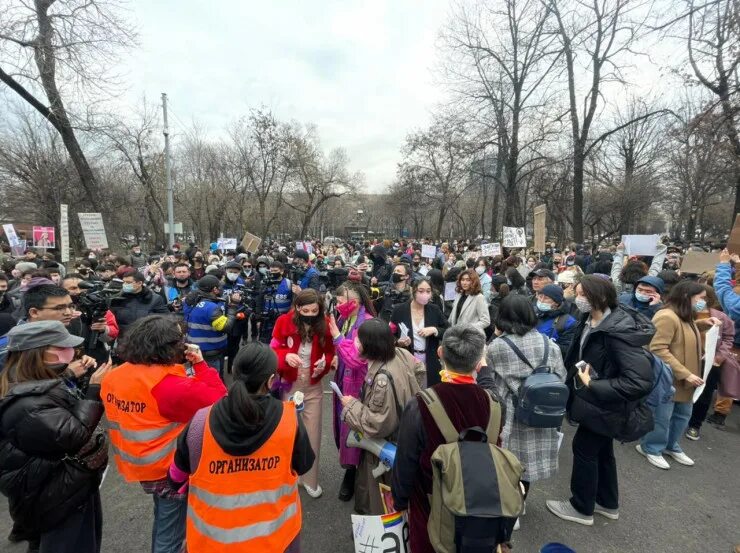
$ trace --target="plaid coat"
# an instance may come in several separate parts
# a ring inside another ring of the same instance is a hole
[[[502,445],[516,455],[526,470],[522,479],[531,482],[547,478],[556,473],[558,466],[557,429],[541,428],[533,428],[514,421],[515,413],[513,398],[518,392],[523,382],[532,373],[532,368],[523,363],[510,347],[503,340],[495,339],[489,345],[487,351],[487,363],[491,367],[497,393],[506,406],[505,424],[502,433]],[[540,365],[544,355],[544,336],[534,329],[523,336],[508,334],[506,335],[521,351],[533,367]],[[555,343],[550,343],[548,364],[553,372],[565,381],[566,373],[560,350]]]

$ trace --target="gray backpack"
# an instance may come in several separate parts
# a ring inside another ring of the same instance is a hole
[[[509,451],[496,445],[501,421],[501,407],[489,397],[490,407],[490,418],[486,429],[472,427],[459,432],[455,429],[435,391],[430,388],[418,394],[429,410],[445,442],[436,448],[431,457],[432,481],[431,511],[427,527],[431,543],[436,553],[455,553],[483,547],[494,552],[496,546],[509,540],[516,519],[523,510],[523,492],[520,484],[523,468],[517,458]],[[505,518],[504,524],[491,524],[494,518]]]

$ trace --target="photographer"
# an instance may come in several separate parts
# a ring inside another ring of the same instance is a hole
[[[292,289],[293,294],[297,294],[302,290],[309,288],[320,291],[320,275],[318,270],[310,265],[309,260],[309,254],[304,250],[297,250],[294,254],[293,263],[292,279],[294,283]]]
[[[188,342],[199,346],[206,360],[210,365],[218,370],[223,379],[223,364],[228,342],[228,336],[236,321],[237,306],[242,300],[240,293],[232,294],[228,300],[228,310],[225,309],[224,302],[221,298],[222,282],[213,275],[206,275],[197,282],[197,288],[185,298],[183,311],[187,328],[187,338]]]
[[[73,273],[63,279],[62,286],[69,294],[77,309],[81,312],[81,316],[72,320],[68,327],[71,334],[86,339],[83,343],[85,354],[95,359],[99,366],[109,360],[109,349],[105,346],[112,343],[118,337],[119,329],[115,317],[109,309],[109,303],[104,296],[98,298],[91,289],[84,290],[79,286],[83,279],[78,275]],[[87,302],[83,300],[91,298],[96,301]]]

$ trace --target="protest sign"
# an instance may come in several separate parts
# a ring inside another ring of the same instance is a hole
[[[68,213],[68,204],[60,204],[60,232],[61,260],[63,264],[69,262],[69,236]]]
[[[740,254],[740,214],[736,214],[735,221],[728,240],[727,248],[731,253]]]
[[[445,282],[444,297],[444,301],[454,301],[456,297],[457,293],[456,289],[457,283],[455,282]]]
[[[534,251],[537,252],[544,253],[545,249],[546,235],[546,205],[542,204],[534,208]]]
[[[394,512],[389,514],[376,516],[351,515],[352,523],[355,553],[385,552],[402,553],[410,553],[408,541],[408,524],[405,513]]]
[[[485,257],[492,257],[502,255],[501,247],[501,243],[487,243],[481,245],[481,255]]]
[[[625,253],[628,255],[637,255],[654,256],[657,251],[657,247],[660,239],[659,235],[656,234],[652,235],[622,235],[622,241],[625,246]]]
[[[258,237],[248,232],[246,232],[241,243],[244,250],[252,254],[257,253],[262,240]]]
[[[11,253],[14,257],[18,257],[22,256],[25,252],[27,248],[27,241],[18,239],[15,246],[11,246]]]
[[[680,269],[682,274],[701,274],[707,271],[713,270],[719,262],[719,253],[717,252],[712,253],[692,251],[687,251],[682,261]]]
[[[422,258],[433,259],[436,257],[437,250],[436,246],[432,245],[422,244],[421,255]]]
[[[309,254],[313,253],[313,245],[309,242],[304,242],[300,241],[302,242],[296,242],[296,251],[300,250],[304,250],[305,251]]]
[[[696,388],[693,397],[693,404],[697,401],[701,395],[706,385],[707,380],[715,359],[716,348],[719,338],[719,326],[713,325],[707,332],[705,336],[704,354],[703,373],[701,378],[704,380],[704,383]]]
[[[94,250],[108,249],[108,244],[102,217],[102,213],[78,213],[80,223],[87,248]]]
[[[523,227],[509,227],[503,226],[503,247],[510,247],[523,248],[527,246],[525,230]]]
[[[236,250],[237,246],[237,238],[226,238],[220,237],[217,242],[217,249],[222,251],[229,250]]]
[[[55,227],[51,227],[33,226],[32,230],[33,244],[35,248],[50,249],[55,248],[56,241],[55,238]]]
[[[6,236],[8,240],[9,245],[12,247],[17,247],[19,244],[19,239],[12,224],[4,224],[3,227]]]

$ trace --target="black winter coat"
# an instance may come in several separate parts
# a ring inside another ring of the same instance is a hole
[[[97,399],[79,399],[61,379],[24,382],[13,385],[7,395],[0,401],[0,491],[8,497],[10,516],[27,532],[38,534],[48,531],[59,525],[77,509],[83,506],[98,489],[103,470],[90,470],[67,457],[78,453],[90,439],[104,412],[103,404],[99,399],[99,386],[91,386],[87,396]]]
[[[137,294],[124,294],[112,300],[110,309],[114,314],[119,327],[119,337],[123,335],[129,326],[138,320],[152,314],[169,314],[170,311],[163,297],[146,288]]]
[[[638,313],[617,306],[596,328],[590,330],[581,352],[580,342],[588,316],[583,317],[574,333],[572,345],[565,359],[565,365],[568,370],[567,383],[571,392],[569,400],[569,416],[571,420],[584,426],[593,432],[627,442],[635,440],[654,428],[651,411],[644,405],[644,400],[653,388],[653,371],[647,352],[642,348],[651,341],[656,329],[649,320]],[[589,387],[583,387],[574,364],[580,360],[584,360],[591,365],[598,377],[593,379]]]

